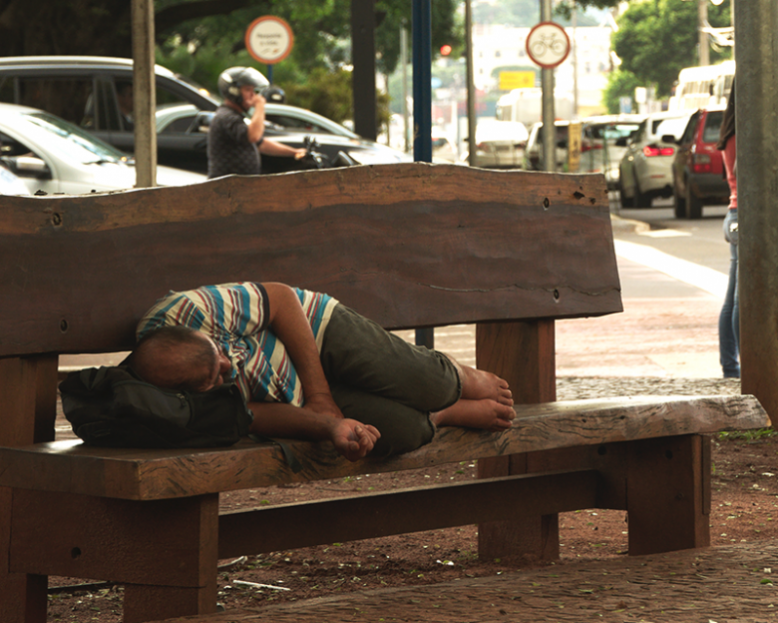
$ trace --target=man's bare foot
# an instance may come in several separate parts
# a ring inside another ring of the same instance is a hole
[[[489,398],[475,400],[462,398],[453,405],[441,411],[431,414],[430,419],[437,426],[458,426],[488,430],[495,432],[500,432],[509,429],[516,414],[510,406]]]
[[[460,372],[460,376],[462,383],[462,393],[461,398],[469,400],[474,400],[491,399],[503,405],[512,406],[513,404],[512,394],[507,381],[490,372],[480,370],[461,364],[456,364]]]

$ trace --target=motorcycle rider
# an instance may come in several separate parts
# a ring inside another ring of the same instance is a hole
[[[268,80],[256,69],[249,67],[231,67],[220,74],[218,81],[218,88],[225,101],[216,111],[208,132],[208,177],[212,178],[231,174],[252,175],[261,173],[261,154],[301,158],[306,154],[306,149],[295,149],[264,137],[265,121],[265,98],[259,93],[269,85]],[[247,125],[245,114],[254,109]]]

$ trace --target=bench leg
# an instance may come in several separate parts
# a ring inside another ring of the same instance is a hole
[[[176,499],[143,502],[15,489],[13,493],[12,531],[14,536],[10,553],[10,569],[16,572],[114,581],[126,584],[124,600],[125,623],[139,623],[181,616],[213,613],[216,609],[218,546],[218,494]]]
[[[529,404],[554,401],[556,397],[554,320],[541,320],[530,322],[514,322],[479,324],[476,329],[476,359],[478,368],[490,371],[507,380],[511,387],[516,403]],[[518,563],[536,560],[553,560],[559,558],[558,514],[522,518],[510,521],[479,524],[479,557],[485,560],[499,559]],[[532,471],[525,454],[479,460],[478,469],[479,477],[484,478],[526,473]]]
[[[191,588],[173,587],[164,587],[149,585],[126,584],[124,588],[123,623],[142,623],[183,616],[214,613],[216,609],[217,590],[215,581],[207,586]]]
[[[41,357],[0,359],[0,401],[3,405],[3,420],[0,429],[0,445],[16,446],[52,440],[54,436],[54,421],[56,416],[57,356],[39,356]],[[14,492],[8,488],[0,487],[0,620],[4,623],[45,623],[47,616],[47,577],[43,575],[12,573],[9,564],[11,541],[12,497]]]
[[[709,436],[688,435],[678,437],[651,439],[633,443],[634,451],[630,456],[626,495],[628,516],[629,555],[641,555],[710,546],[710,479],[711,461]]]

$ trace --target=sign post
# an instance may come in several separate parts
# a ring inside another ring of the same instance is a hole
[[[294,36],[291,28],[287,22],[281,18],[274,16],[262,16],[253,21],[245,32],[245,43],[247,51],[256,60],[268,66],[268,80],[272,83],[272,75],[273,65],[287,57],[293,48]]]
[[[563,27],[549,20],[550,14],[550,0],[544,0],[541,6],[541,22],[531,29],[526,41],[526,50],[531,60],[542,68],[542,74],[543,128],[543,158],[545,171],[552,171],[556,169],[555,156],[554,101],[554,84],[553,69],[564,61],[570,52],[570,41]]]

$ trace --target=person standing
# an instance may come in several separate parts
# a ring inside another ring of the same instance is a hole
[[[723,224],[724,239],[730,244],[730,266],[727,290],[719,319],[719,335],[720,361],[725,378],[740,378],[739,347],[739,303],[737,274],[738,270],[738,229],[737,204],[735,96],[735,84],[734,79],[722,121],[717,149],[721,150],[727,181],[730,189],[729,206]]]
[[[209,128],[207,149],[208,159],[208,177],[213,178],[231,174],[254,175],[261,173],[261,154],[301,158],[305,153],[305,149],[295,149],[264,137],[265,123],[265,100],[259,92],[270,84],[267,80],[257,69],[246,67],[233,67],[222,72],[218,80],[218,88],[225,102],[217,109]],[[252,114],[247,124],[245,114],[253,109]]]

